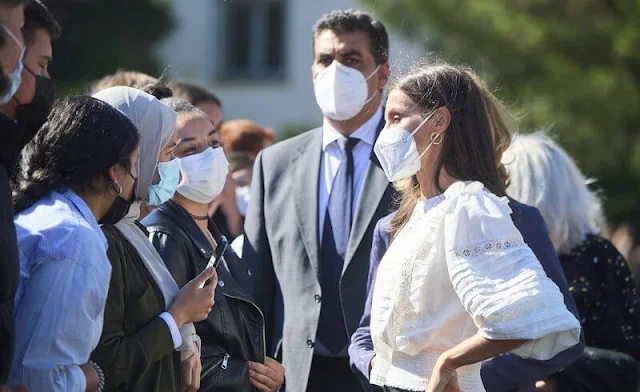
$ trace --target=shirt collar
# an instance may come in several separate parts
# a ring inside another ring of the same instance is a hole
[[[98,236],[104,245],[106,250],[107,246],[107,240],[102,231],[99,224],[96,219],[89,207],[83,199],[70,189],[66,191],[61,193],[62,196],[71,202],[71,203],[80,213],[83,217],[90,225],[96,232]]]
[[[360,141],[364,142],[370,146],[374,145],[376,140],[378,127],[383,115],[382,105],[380,105],[373,116],[365,123],[356,130],[351,136],[360,139]],[[336,141],[346,137],[331,126],[329,122],[325,119],[323,126],[323,151],[326,151],[327,147]]]

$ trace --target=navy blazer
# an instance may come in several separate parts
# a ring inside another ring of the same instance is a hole
[[[535,381],[546,379],[550,375],[559,371],[573,362],[582,354],[585,344],[582,334],[579,344],[558,354],[552,359],[545,361],[522,358],[514,354],[503,354],[483,363],[481,374],[486,391],[535,391]],[[568,287],[558,256],[550,239],[542,216],[536,208],[523,204],[511,199],[510,203],[513,213],[514,221],[525,241],[537,257],[547,275],[561,290],[567,308],[579,319],[576,305]],[[370,322],[374,284],[379,264],[390,243],[390,233],[386,229],[394,214],[392,213],[379,221],[375,228],[371,254],[367,289],[368,293],[364,312],[359,327],[352,336],[349,352],[352,369],[368,383],[370,363],[374,355],[370,329]]]

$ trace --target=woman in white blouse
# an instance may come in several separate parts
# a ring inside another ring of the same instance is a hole
[[[500,162],[500,156],[510,141],[510,135],[500,115],[500,108],[490,93],[470,70],[446,65],[425,67],[403,78],[390,89],[386,110],[386,126],[373,148],[390,181],[395,182],[401,194],[401,205],[389,228],[393,240],[379,267],[373,298],[371,329],[376,356],[372,362],[371,383],[382,387],[387,391],[485,391],[480,374],[480,362],[505,352],[545,360],[578,343],[580,334],[580,323],[566,308],[558,288],[547,276],[511,220],[511,211],[505,193],[506,172]]]

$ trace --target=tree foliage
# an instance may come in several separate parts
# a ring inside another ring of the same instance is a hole
[[[63,88],[94,80],[119,69],[130,69],[155,74],[161,71],[155,55],[155,44],[164,38],[172,30],[174,23],[167,2],[158,0],[50,0],[45,2],[63,26],[63,36],[54,43],[54,60],[49,72]]]
[[[630,221],[640,229],[640,53],[640,1],[626,0],[363,0],[367,5],[384,20],[413,38],[423,40],[426,48],[449,60],[470,64],[497,89],[496,93],[505,103],[514,105],[522,115],[520,130],[530,130],[552,127],[559,140],[576,159],[587,174],[596,178],[605,198],[608,217],[615,222]]]

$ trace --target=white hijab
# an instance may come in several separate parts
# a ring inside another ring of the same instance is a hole
[[[149,188],[152,184],[158,161],[160,151],[168,142],[174,130],[177,119],[177,113],[151,95],[139,90],[128,87],[112,87],[96,93],[93,97],[102,100],[117,109],[128,117],[136,126],[140,133],[139,158],[136,164],[138,178],[135,194],[136,200],[146,200]],[[167,310],[180,289],[160,256],[143,231],[134,224],[140,214],[140,201],[136,201],[132,205],[127,215],[115,225],[117,228],[136,250],[162,293]],[[193,352],[193,344],[200,342],[192,323],[187,323],[180,330],[183,342],[180,349],[183,359],[190,357]]]

